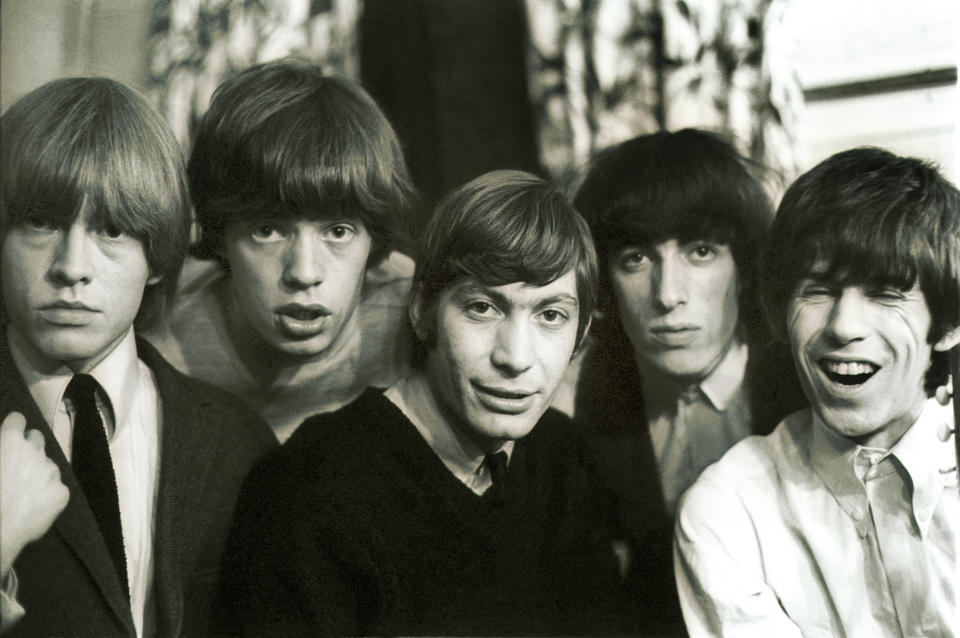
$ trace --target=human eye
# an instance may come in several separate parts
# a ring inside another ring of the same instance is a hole
[[[96,226],[95,231],[100,237],[112,240],[120,239],[126,235],[126,233],[114,223],[110,222],[106,222]]]
[[[620,252],[618,260],[618,264],[622,270],[629,271],[635,271],[649,264],[650,259],[644,250],[638,247],[629,247]]]
[[[467,300],[464,304],[464,308],[468,317],[479,320],[486,320],[497,316],[499,311],[493,303],[484,299]]]
[[[570,319],[570,315],[566,311],[555,308],[547,308],[540,313],[540,319],[542,324],[548,327],[559,327],[565,324]]]
[[[868,289],[866,292],[870,298],[883,302],[898,302],[904,300],[906,297],[904,291],[894,286],[878,286]]]
[[[719,245],[713,242],[703,241],[697,241],[689,245],[687,252],[692,263],[705,263],[711,261],[719,255],[721,250]]]
[[[822,282],[810,280],[805,280],[800,283],[797,288],[796,296],[802,299],[813,300],[828,298],[833,296],[834,292],[833,288]]]
[[[32,215],[24,220],[23,224],[27,230],[35,232],[51,232],[58,229],[58,224],[51,219],[42,215]]]
[[[358,234],[358,230],[353,224],[343,223],[337,223],[326,229],[325,234],[328,240],[338,243],[345,243],[350,241]]]
[[[252,226],[250,230],[250,235],[254,241],[261,243],[268,243],[281,240],[285,235],[284,230],[279,223],[271,222],[262,222]]]

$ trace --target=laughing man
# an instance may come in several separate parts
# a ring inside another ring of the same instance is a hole
[[[953,636],[958,625],[957,588],[960,506],[952,442],[942,440],[953,417],[930,396],[947,377],[946,353],[959,340],[960,193],[931,166],[918,160],[899,157],[878,149],[864,148],[836,154],[801,177],[784,196],[761,261],[764,306],[775,332],[788,340],[810,407],[785,418],[769,436],[747,438],[701,475],[682,502],[676,530],[676,571],[685,621],[692,636]]]

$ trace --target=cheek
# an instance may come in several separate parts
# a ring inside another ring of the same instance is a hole
[[[557,380],[563,376],[570,363],[575,345],[576,335],[575,331],[569,334],[564,334],[555,338],[547,338],[540,343],[538,347],[540,354],[539,359],[542,363],[545,370],[545,375],[548,379]]]
[[[622,275],[611,280],[617,311],[621,321],[628,335],[642,331],[649,315],[651,302],[649,286],[642,275],[633,275],[627,276]]]
[[[237,297],[241,300],[252,297],[262,298],[268,296],[276,285],[270,282],[279,280],[279,275],[273,276],[279,269],[274,259],[260,257],[258,258],[241,251],[237,251],[228,257],[231,282]]]
[[[822,328],[821,311],[814,308],[795,303],[790,303],[787,308],[786,322],[787,334],[796,360],[803,363],[803,354],[805,350],[811,343]]]
[[[734,279],[733,283],[728,281],[723,295],[718,302],[716,309],[723,325],[723,332],[727,333],[731,333],[735,331],[738,323],[739,315],[739,287]]]

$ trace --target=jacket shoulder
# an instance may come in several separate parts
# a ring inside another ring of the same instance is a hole
[[[236,443],[262,452],[277,446],[277,441],[268,424],[254,411],[233,395],[207,382],[185,375],[176,369],[146,340],[137,338],[138,355],[154,373],[157,383],[157,389],[163,404],[185,418],[203,419],[206,436],[232,440]]]

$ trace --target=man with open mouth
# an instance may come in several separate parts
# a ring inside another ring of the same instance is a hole
[[[595,296],[596,260],[586,224],[558,191],[539,178],[517,171],[498,171],[476,178],[441,201],[425,233],[414,282],[409,316],[419,343],[415,369],[384,392],[371,389],[346,408],[308,420],[283,447],[251,473],[239,505],[221,596],[225,629],[245,635],[535,635],[606,634],[623,630],[625,604],[610,543],[609,511],[585,449],[578,444],[567,418],[549,407],[570,360],[587,332]]]
[[[783,196],[761,263],[764,307],[775,333],[788,341],[810,407],[785,418],[769,436],[747,438],[704,472],[682,501],[676,532],[676,569],[682,608],[691,635],[834,636],[954,636],[958,626],[958,560],[960,556],[960,509],[950,410],[930,398],[947,379],[947,352],[960,341],[960,279],[960,194],[932,165],[874,148],[861,148],[834,155],[801,177]]]
[[[319,67],[285,60],[254,66],[228,79],[216,92],[198,128],[187,169],[201,238],[186,266],[168,323],[149,337],[178,369],[233,393],[266,419],[282,443],[307,416],[337,409],[355,399],[369,384],[384,388],[398,378],[408,362],[409,331],[405,330],[404,313],[413,269],[409,245],[416,198],[395,133],[381,111],[363,89],[349,80],[325,76]]]

